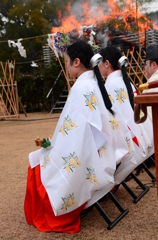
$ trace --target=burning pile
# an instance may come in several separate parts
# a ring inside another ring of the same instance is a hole
[[[110,41],[115,45],[119,45],[121,49],[125,46],[131,47],[140,44],[144,46],[146,42],[145,31],[154,29],[158,31],[158,28],[154,22],[148,19],[145,15],[138,11],[136,15],[136,10],[135,1],[131,0],[128,0],[122,4],[117,1],[111,0],[107,0],[107,3],[101,4],[99,6],[94,3],[92,5],[88,2],[81,4],[77,3],[71,6],[69,2],[66,13],[70,13],[63,16],[59,10],[58,17],[59,27],[53,27],[52,30],[53,33],[60,32],[69,33],[71,41],[79,37],[86,41],[90,41],[93,35],[94,39],[93,41],[101,47],[106,47]],[[82,37],[80,35],[81,30],[81,26],[92,26],[93,24],[93,28],[87,28],[83,28],[83,32]],[[96,34],[94,36],[92,33],[91,29],[93,29]]]

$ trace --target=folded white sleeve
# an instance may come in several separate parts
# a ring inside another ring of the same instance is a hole
[[[98,150],[103,146],[105,145],[106,141],[107,141],[105,137],[98,129],[91,125],[90,124],[91,130],[93,135],[97,150]]]

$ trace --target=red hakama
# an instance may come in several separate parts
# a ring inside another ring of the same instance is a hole
[[[48,196],[44,187],[42,184],[40,174],[40,165],[39,165],[32,169],[29,165],[28,172],[27,185],[26,190],[26,194],[24,204],[24,208],[26,219],[28,224],[35,226],[39,231],[44,232],[50,232],[52,231],[57,232],[61,232],[73,234],[79,232],[80,230],[80,217],[79,215],[83,209],[85,205],[85,204],[81,206],[73,211],[59,216],[55,216],[50,203]]]

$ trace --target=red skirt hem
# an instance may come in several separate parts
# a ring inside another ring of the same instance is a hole
[[[73,211],[69,213],[58,216],[55,216],[50,203],[48,196],[44,187],[42,184],[40,174],[40,166],[38,165],[33,169],[29,166],[28,170],[28,174],[26,192],[24,203],[24,210],[26,218],[27,223],[36,227],[39,231],[44,232],[49,232],[53,231],[56,232],[60,232],[74,234],[80,231],[80,217],[79,215],[83,209],[86,203]]]

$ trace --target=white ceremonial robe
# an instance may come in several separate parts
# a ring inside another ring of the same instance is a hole
[[[134,113],[129,101],[128,97],[128,93],[122,76],[121,70],[116,70],[109,75],[106,80],[105,86],[110,97],[113,107],[117,108],[117,109],[121,114],[128,127],[130,128],[132,138],[135,137],[137,138],[139,144],[139,148],[136,144],[134,144],[136,152],[143,157],[147,156],[149,148],[153,148],[153,134],[152,125],[149,119],[147,117],[147,119],[144,123],[140,124],[136,124],[134,120]],[[133,85],[132,84],[133,91],[135,90]]]
[[[119,127],[118,120],[121,116],[114,116],[106,109],[93,71],[87,71],[80,75],[71,89],[69,96],[60,117],[51,142],[51,146],[47,148],[42,148],[34,152],[30,153],[29,158],[31,169],[40,164],[41,170],[41,181],[45,188],[55,215],[61,215],[72,211],[87,202],[86,207],[90,206],[111,190],[114,185],[114,174],[117,162],[125,161],[133,156],[133,152],[132,141],[127,126],[122,122]]]
[[[148,80],[147,82],[149,83],[154,81],[158,80],[158,69]],[[153,89],[148,89],[143,91],[143,93],[147,93],[152,92],[150,93],[154,92],[158,92],[158,88],[151,88]],[[149,105],[147,108],[147,112],[150,119],[152,122],[152,109]]]

